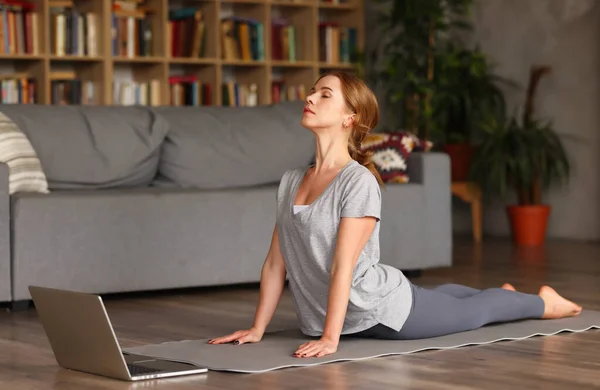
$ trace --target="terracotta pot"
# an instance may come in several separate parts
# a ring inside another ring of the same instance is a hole
[[[468,144],[446,144],[444,147],[444,151],[450,156],[451,164],[451,179],[453,182],[466,181],[468,180],[472,159],[476,148]]]
[[[514,243],[519,246],[541,246],[545,241],[548,221],[551,211],[551,206],[547,205],[529,205],[527,206],[513,205],[507,207],[507,213],[510,221]]]

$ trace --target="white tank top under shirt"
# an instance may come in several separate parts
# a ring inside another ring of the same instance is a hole
[[[356,333],[380,323],[398,331],[404,324],[412,306],[412,292],[408,281],[401,271],[394,267],[380,263],[379,235],[381,204],[381,189],[374,175],[357,161],[351,160],[338,174],[314,202],[308,205],[294,205],[297,190],[308,168],[300,168],[287,171],[282,177],[277,193],[277,222],[281,249],[289,279],[290,290],[302,333],[311,336],[320,336],[324,329],[329,292],[331,266],[335,252],[339,225],[343,217],[357,217],[370,216],[378,218],[375,228],[360,254],[353,272],[351,288],[342,334]]]
[[[298,213],[299,212],[308,207],[308,205],[294,205],[294,214]]]

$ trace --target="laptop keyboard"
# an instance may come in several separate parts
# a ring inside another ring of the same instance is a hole
[[[159,372],[163,371],[162,370],[155,368],[146,367],[137,365],[130,364],[126,364],[132,376],[148,374]]]

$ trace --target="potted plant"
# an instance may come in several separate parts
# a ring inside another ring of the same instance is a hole
[[[500,88],[503,84],[510,85],[508,81],[494,74],[492,65],[488,59],[478,48],[470,49],[457,37],[461,33],[468,33],[473,27],[468,15],[474,0],[380,0],[386,7],[380,8],[383,44],[379,51],[375,50],[369,58],[378,70],[373,75],[386,93],[387,112],[393,131],[402,130],[415,134],[421,139],[432,142],[436,149],[445,151],[450,157],[452,181],[467,181],[479,124],[486,118],[484,113],[505,113],[504,96]]]
[[[543,201],[543,192],[552,185],[564,183],[568,180],[571,168],[570,162],[561,140],[549,121],[543,122],[534,118],[533,113],[534,96],[541,77],[551,70],[547,67],[533,67],[531,71],[524,111],[521,121],[514,117],[503,120],[490,119],[482,126],[485,132],[483,140],[474,156],[470,177],[479,184],[486,195],[499,195],[504,197],[510,188],[517,195],[517,203],[506,206],[514,242],[519,246],[541,246],[545,240],[548,220],[551,213],[551,206]]]

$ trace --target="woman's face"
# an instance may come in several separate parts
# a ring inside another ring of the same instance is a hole
[[[352,124],[350,120],[351,115],[346,104],[342,93],[340,80],[334,76],[327,76],[320,79],[314,86],[307,97],[302,119],[301,123],[305,127],[315,131],[328,128],[338,129],[342,128],[345,121],[348,127]]]

